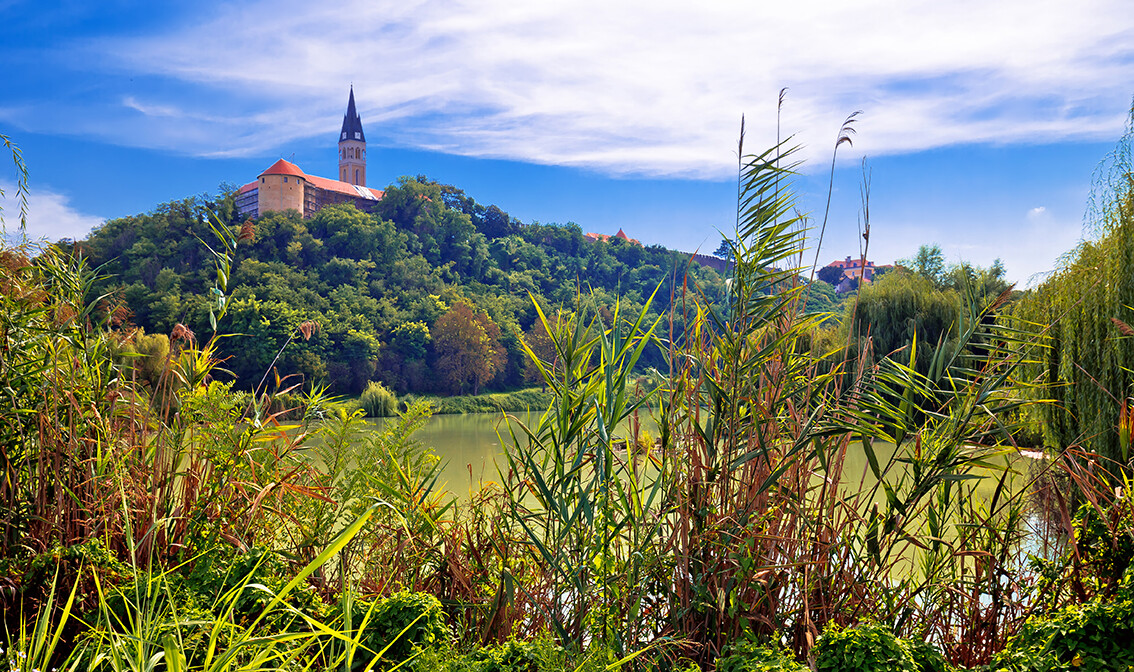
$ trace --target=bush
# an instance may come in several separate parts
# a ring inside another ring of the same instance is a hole
[[[924,640],[910,639],[900,641],[909,651],[913,658],[916,669],[920,672],[948,672],[953,669],[940,650]]]
[[[396,395],[378,382],[370,381],[360,396],[359,404],[368,417],[386,417],[394,415],[398,406]]]
[[[734,645],[727,650],[727,655],[719,659],[716,664],[716,672],[807,672],[808,668],[795,660],[791,654],[777,647],[755,644],[750,641]]]
[[[1134,601],[1128,593],[1124,599],[1113,602],[1094,601],[1064,608],[1048,616],[1030,618],[1017,634],[1009,640],[1004,650],[994,658],[990,669],[1000,672],[1040,672],[1076,669],[1085,672],[1099,672],[1131,669],[1134,665],[1134,649],[1129,645],[1134,639]]]
[[[1100,514],[1098,508],[1089,502],[1082,505],[1074,518],[1073,527],[1078,551],[1088,579],[1097,582],[1097,592],[1112,592],[1134,560],[1134,503],[1127,495],[1105,509],[1107,520]]]
[[[816,671],[830,670],[834,672],[918,672],[918,667],[908,647],[883,625],[867,623],[845,630],[836,626],[828,628],[820,638],[815,649]]]
[[[542,410],[548,407],[553,399],[552,395],[537,388],[530,388],[510,392],[434,398],[435,414],[493,413],[508,412],[524,412],[532,410]]]
[[[181,585],[193,594],[194,602],[201,605],[214,605],[231,591],[239,590],[232,602],[233,617],[240,621],[253,621],[294,576],[292,568],[276,552],[255,546],[243,554],[226,545],[221,545],[201,553],[194,563],[192,570],[180,580]],[[284,602],[295,609],[311,616],[319,616],[323,610],[322,603],[310,585],[302,584],[292,590]],[[284,610],[261,623],[261,627],[270,632],[284,630],[296,618]]]
[[[396,664],[406,660],[412,656],[415,649],[433,649],[448,642],[449,634],[440,602],[431,594],[403,591],[375,603],[364,600],[354,601],[352,611],[352,622],[354,627],[365,627],[359,643],[376,654],[386,649],[382,656],[383,661]],[[369,662],[369,654],[360,653],[355,656],[355,667],[362,670]]]
[[[510,640],[500,645],[482,650],[473,655],[475,664],[467,668],[479,672],[548,672],[565,668],[564,650],[550,641],[539,640],[530,642]]]

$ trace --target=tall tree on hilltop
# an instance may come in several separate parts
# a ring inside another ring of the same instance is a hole
[[[727,238],[723,238],[718,248],[713,253],[713,255],[730,261],[734,259],[734,252],[732,244]]]
[[[916,255],[911,259],[899,259],[897,263],[930,280],[935,286],[940,287],[944,286],[946,270],[944,255],[938,244],[920,246]]]

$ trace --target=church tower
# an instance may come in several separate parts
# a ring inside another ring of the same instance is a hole
[[[339,180],[353,185],[366,186],[366,144],[360,118],[356,110],[352,85],[347,109],[343,122],[339,143]]]

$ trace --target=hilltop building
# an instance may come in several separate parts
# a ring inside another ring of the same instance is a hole
[[[611,235],[595,233],[585,233],[584,238],[591,242],[609,242],[611,238],[619,238],[629,243],[639,246],[642,246],[638,239],[630,239],[620,227],[617,233],[612,236]]]
[[[827,265],[827,268],[840,269],[842,273],[834,285],[838,294],[854,289],[860,280],[863,284],[870,284],[878,273],[890,269],[891,265],[876,266],[874,262],[866,260],[864,264],[862,259],[853,259],[848,255],[844,260],[836,260]]]
[[[256,180],[241,187],[236,196],[236,207],[241,216],[256,217],[268,211],[296,210],[308,219],[324,206],[341,203],[354,203],[359,210],[370,211],[383,196],[383,191],[366,187],[366,143],[360,117],[357,112],[352,87],[338,142],[339,156],[339,180],[308,175],[294,164],[281,158],[260,174]]]

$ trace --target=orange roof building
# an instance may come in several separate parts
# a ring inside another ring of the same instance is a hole
[[[617,233],[612,236],[611,235],[594,233],[585,233],[583,237],[592,242],[609,242],[611,238],[619,238],[629,243],[639,246],[642,244],[636,239],[629,238],[625,232],[620,228]]]
[[[864,265],[862,259],[848,256],[843,260],[836,260],[826,266],[842,270],[842,274],[835,286],[837,293],[842,293],[853,289],[858,285],[855,283],[867,284],[871,283],[879,272],[884,272],[892,267],[888,265],[876,266],[874,262],[866,260]]]
[[[867,260],[864,266],[862,260],[848,256],[843,260],[837,260],[832,262],[827,266],[843,270],[843,276],[854,279],[863,279],[868,283],[873,280],[876,270],[881,269],[888,269],[890,266],[875,266],[874,262]]]
[[[354,203],[359,210],[370,211],[383,196],[383,191],[366,187],[366,147],[360,118],[356,110],[352,87],[339,141],[339,180],[308,175],[294,164],[281,158],[260,174],[257,180],[244,185],[237,192],[236,207],[242,217],[256,217],[270,211],[297,210],[307,219],[327,205],[342,203]]]

